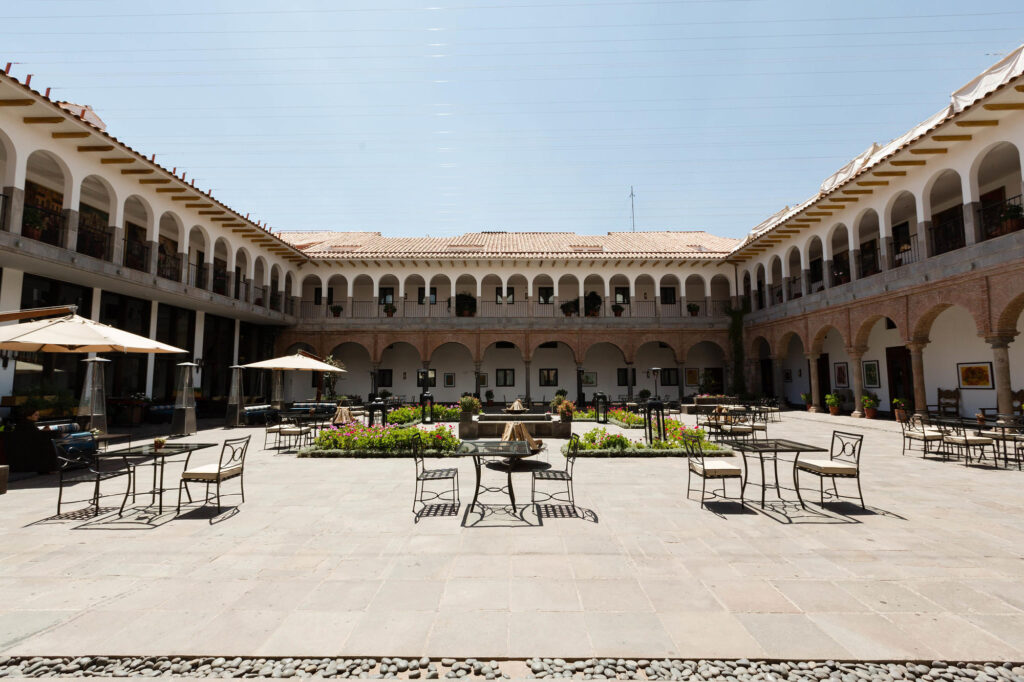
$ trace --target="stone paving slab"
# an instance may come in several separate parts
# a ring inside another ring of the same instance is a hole
[[[672,458],[579,460],[576,470],[578,515],[564,518],[521,507],[521,520],[500,507],[508,501],[491,497],[487,516],[467,513],[474,478],[470,461],[460,461],[462,506],[456,515],[413,519],[411,460],[297,459],[291,454],[253,449],[246,464],[246,503],[240,503],[235,482],[227,483],[224,514],[192,504],[175,518],[173,504],[157,517],[140,496],[122,520],[115,515],[55,517],[55,476],[16,481],[0,504],[0,655],[259,655],[512,657],[555,656],[742,657],[901,660],[1024,659],[1024,522],[1020,492],[1024,473],[900,455],[899,427],[892,423],[788,412],[768,433],[827,447],[833,427],[864,432],[864,491],[869,510],[848,503],[800,508],[791,489],[765,509],[718,500],[702,511],[695,496],[686,497],[686,461]],[[219,441],[242,430],[262,446],[262,429],[210,430],[197,434],[195,441]],[[523,474],[515,480],[521,502],[529,496],[529,479]],[[541,458],[561,466],[557,440]],[[181,464],[168,466],[168,480],[174,480]],[[792,487],[789,471],[780,467],[783,484]],[[70,498],[89,495],[81,485]],[[577,422],[574,432],[594,427]]]

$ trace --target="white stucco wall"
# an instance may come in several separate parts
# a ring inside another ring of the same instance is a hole
[[[924,349],[923,356],[927,400],[929,404],[937,403],[937,390],[958,388],[958,376],[957,363],[993,362],[992,348],[981,338],[977,336],[975,322],[968,311],[958,306],[953,306],[940,314],[936,319],[929,334],[931,341]],[[979,389],[961,389],[961,412],[963,416],[971,416],[981,408],[996,408],[995,390]]]
[[[803,405],[800,393],[811,393],[808,371],[808,365],[802,344],[796,337],[792,337],[783,359],[783,376],[788,369],[792,379],[789,383],[783,379],[783,395],[788,402],[795,405]]]

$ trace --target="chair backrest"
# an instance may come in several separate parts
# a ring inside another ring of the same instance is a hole
[[[566,467],[565,469],[571,476],[573,471],[576,459],[578,455],[580,439],[578,434],[573,433],[570,437],[566,454]]]
[[[62,470],[87,467],[94,468],[96,464],[96,457],[97,449],[91,433],[88,438],[66,439],[53,439],[51,443],[56,455],[59,467]]]
[[[417,477],[425,470],[424,455],[424,444],[421,434],[414,434],[410,440],[410,449],[412,453],[415,465]]]
[[[689,432],[684,431],[682,439],[683,443],[688,455],[691,459],[696,458],[702,467],[704,463],[704,454],[701,442],[700,436],[691,431]]]
[[[244,467],[244,462],[251,435],[234,439],[226,439],[223,444],[218,466],[219,471],[239,467]]]
[[[937,405],[939,415],[960,417],[960,389],[944,389],[938,388],[937,395],[938,400]]]
[[[863,439],[863,434],[857,434],[846,432],[834,431],[830,451],[830,459],[844,461],[855,465],[859,472],[859,463]]]
[[[275,411],[264,413],[265,426],[268,428],[279,424],[282,422],[282,418],[279,412]]]

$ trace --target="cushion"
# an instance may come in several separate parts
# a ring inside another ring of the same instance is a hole
[[[300,427],[289,426],[281,428],[278,432],[282,435],[290,436],[295,435],[303,435],[309,432],[311,430],[307,427]]]
[[[1012,430],[1008,429],[1004,432],[1000,430],[985,430],[981,431],[981,436],[993,439],[1006,440],[1014,440],[1019,435]]]
[[[690,459],[690,468],[696,473],[702,476],[713,477],[725,477],[740,476],[742,471],[740,466],[723,458],[706,458],[702,462],[696,459]]]
[[[853,475],[857,474],[857,466],[851,463],[840,460],[826,459],[801,459],[797,461],[797,467],[814,473],[827,474]]]
[[[959,445],[973,446],[986,445],[992,445],[993,443],[992,439],[978,436],[946,436],[944,440],[948,443]]]
[[[271,433],[276,433],[281,431],[285,427],[279,424],[277,425],[273,425],[266,427],[266,432]]]
[[[721,430],[725,432],[732,433],[750,433],[754,430],[752,426],[748,425],[735,424],[726,424],[721,426]]]
[[[912,439],[929,441],[942,440],[943,434],[939,432],[935,432],[927,431],[923,432],[919,431],[907,431],[905,435],[908,438]]]
[[[227,468],[222,471],[218,471],[218,464],[212,463],[199,466],[187,470],[181,475],[185,479],[192,480],[209,481],[224,480],[242,474],[242,466],[236,466]]]

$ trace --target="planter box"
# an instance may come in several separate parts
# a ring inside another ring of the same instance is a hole
[[[387,452],[364,450],[323,450],[311,447],[300,449],[296,456],[300,458],[378,458],[383,459],[406,458],[412,458],[414,454],[410,451]],[[444,453],[432,450],[426,450],[422,456],[429,458],[442,458],[455,456],[454,453]]]
[[[7,491],[9,476],[10,467],[7,465],[0,465],[0,494],[5,494]]]
[[[688,452],[685,448],[655,449],[611,449],[585,450],[581,448],[578,453],[578,457],[583,458],[589,457],[598,458],[624,458],[689,457]],[[705,446],[705,457],[731,457],[736,454],[731,449],[725,448],[710,450]],[[563,446],[562,452],[563,456],[567,446]]]

